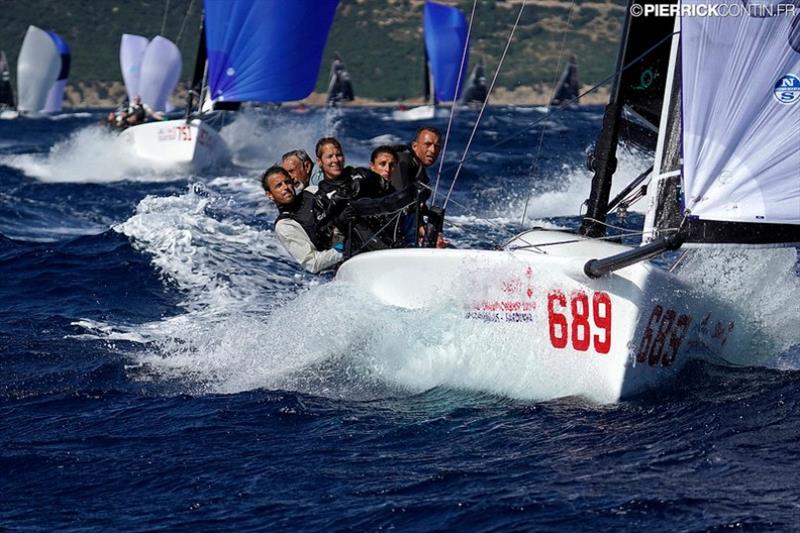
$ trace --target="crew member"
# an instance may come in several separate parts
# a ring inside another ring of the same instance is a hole
[[[325,216],[320,210],[314,195],[307,191],[295,192],[295,182],[286,170],[279,166],[272,166],[262,175],[262,184],[268,198],[278,206],[279,213],[274,226],[276,235],[286,250],[305,269],[313,274],[332,267],[343,260],[342,253],[331,248],[331,236]]]
[[[311,158],[305,150],[298,149],[287,152],[282,156],[281,165],[290,175],[294,180],[296,184],[295,188],[298,195],[301,191],[306,190],[312,193],[316,193],[318,186],[310,184],[311,177],[314,164]]]
[[[402,224],[405,244],[412,247],[421,245],[431,247],[436,246],[439,241],[438,237],[443,219],[443,213],[439,210],[431,210],[427,208],[426,202],[430,195],[430,180],[427,174],[426,169],[435,163],[441,151],[441,134],[436,128],[429,126],[423,126],[417,130],[415,137],[410,145],[403,145],[396,147],[398,155],[398,163],[392,175],[392,186],[399,191],[412,184],[416,186],[420,193],[418,199],[413,208],[403,217]],[[420,240],[420,228],[424,229]]]

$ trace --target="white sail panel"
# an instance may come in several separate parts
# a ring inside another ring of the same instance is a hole
[[[182,66],[182,61],[180,51],[174,43],[167,39],[157,35],[147,47],[142,58],[140,84],[139,88],[142,102],[147,105],[154,111],[165,111],[167,100],[175,88],[180,77]]]
[[[683,149],[684,198],[688,213],[706,221],[800,224],[800,52],[792,46],[792,17],[784,14],[771,16],[749,16],[741,3],[728,0],[732,12],[741,12],[741,16],[682,16]],[[700,4],[694,0],[689,0],[686,4]]]
[[[141,64],[144,53],[149,43],[148,39],[139,35],[123,34],[120,45],[120,65],[129,101],[132,101],[134,96],[139,94],[140,86]]]
[[[18,110],[28,112],[37,112],[44,108],[49,91],[58,78],[61,68],[61,56],[54,42],[48,33],[35,26],[29,26],[19,53],[17,68],[18,98]]]

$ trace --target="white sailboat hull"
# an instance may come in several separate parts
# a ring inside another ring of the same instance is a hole
[[[434,105],[426,105],[404,110],[397,110],[393,111],[393,120],[398,121],[413,121],[430,120],[436,118],[448,118],[450,113],[449,109],[438,107]]]
[[[180,119],[176,120],[151,122],[129,127],[121,133],[120,137],[129,143],[135,155],[144,161],[157,166],[182,168],[198,171],[224,163],[228,157],[228,149],[218,132],[197,118],[189,122]]]
[[[604,242],[584,240],[573,244],[511,250],[527,242],[533,245],[577,239],[572,233],[532,231],[513,241],[505,251],[408,249],[373,252],[356,256],[342,265],[335,278],[369,292],[383,304],[409,309],[459,309],[471,324],[470,328],[482,328],[485,337],[496,338],[496,353],[486,353],[485,347],[468,357],[481,358],[500,358],[511,336],[525,339],[526,362],[514,374],[516,394],[536,400],[578,395],[600,402],[612,402],[669,383],[689,358],[723,357],[726,344],[735,342],[735,317],[724,305],[700,297],[676,277],[647,263],[636,264],[601,279],[589,279],[582,271],[586,260],[618,253],[627,247]]]

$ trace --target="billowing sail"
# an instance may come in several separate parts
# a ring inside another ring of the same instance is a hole
[[[55,43],[48,33],[34,26],[29,26],[19,53],[17,68],[18,100],[18,110],[26,112],[38,112],[44,108],[49,91],[57,80],[62,66],[61,55]]]
[[[800,224],[800,76],[800,50],[793,47],[793,18],[783,14],[771,16],[750,16],[745,12],[740,16],[682,17],[681,71],[683,92],[683,188],[685,208],[693,228],[691,240],[725,242],[780,242],[800,240],[800,227],[794,225]],[[716,222],[736,223],[731,231],[711,231]],[[732,8],[740,8],[742,4],[728,0]],[[690,4],[697,4],[698,0],[686,0]],[[752,231],[761,235],[753,238]]]
[[[141,65],[144,53],[149,43],[148,39],[139,35],[123,34],[121,39],[120,48],[120,65],[129,101],[132,101],[134,96],[138,95],[140,90]]]
[[[154,111],[165,111],[167,102],[179,79],[182,68],[182,61],[180,51],[174,43],[164,37],[156,36],[148,45],[144,53],[141,64],[141,74],[139,84],[139,89],[142,102]]]
[[[47,98],[45,105],[42,110],[44,112],[57,112],[61,111],[65,86],[69,75],[71,60],[70,50],[67,44],[60,35],[54,32],[48,32],[60,54],[61,62],[61,68],[56,81],[50,89]]]
[[[211,99],[215,101],[242,101],[271,102],[303,99],[311,93],[316,83],[323,51],[339,0],[263,0],[256,2],[249,0],[205,0],[205,24],[208,59],[208,82]]]
[[[463,89],[463,79],[468,71],[468,49],[464,64],[464,68],[459,72],[464,52],[468,46],[467,37],[467,22],[462,12],[457,8],[436,3],[426,1],[423,15],[425,45],[434,86],[435,97],[437,101],[451,101],[458,100]],[[459,84],[459,77],[463,78]]]
[[[4,106],[13,107],[15,104],[13,90],[10,79],[10,74],[6,55],[4,51],[0,50],[0,109]]]

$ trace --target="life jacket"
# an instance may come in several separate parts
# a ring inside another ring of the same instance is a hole
[[[291,205],[278,205],[279,215],[276,219],[275,223],[283,219],[292,219],[300,224],[317,250],[325,250],[331,247],[331,234],[329,226],[324,220],[324,214],[319,211],[315,195],[307,191],[302,191]]]

